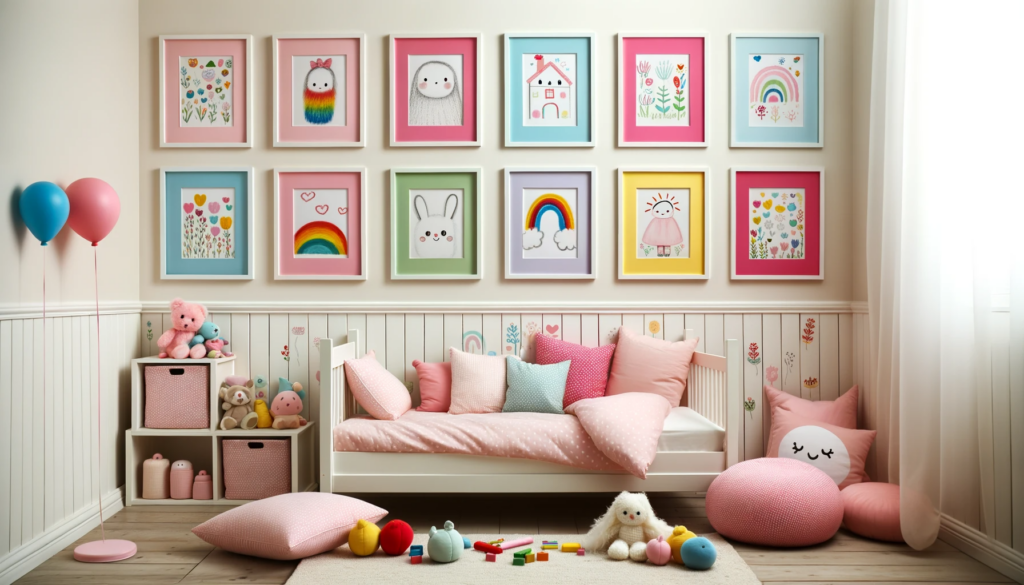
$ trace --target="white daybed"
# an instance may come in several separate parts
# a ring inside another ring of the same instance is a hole
[[[321,379],[318,426],[320,469],[320,491],[339,493],[469,493],[478,492],[523,493],[641,491],[654,492],[705,492],[714,478],[728,467],[740,461],[742,445],[741,349],[738,340],[726,340],[726,357],[696,352],[690,367],[687,389],[688,407],[725,431],[724,449],[712,451],[665,451],[681,439],[663,436],[655,459],[648,471],[646,480],[625,472],[596,471],[535,460],[443,453],[335,452],[333,434],[336,425],[355,415],[357,402],[347,388],[343,361],[363,355],[358,330],[349,330],[347,342],[341,345],[329,338],[320,338]],[[679,419],[666,425],[688,423]]]

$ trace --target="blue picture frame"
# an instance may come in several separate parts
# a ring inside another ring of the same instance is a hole
[[[594,95],[592,84],[594,73],[594,35],[585,33],[560,34],[547,32],[543,35],[505,34],[505,147],[591,147],[595,146]],[[547,127],[524,124],[524,102],[525,98],[523,55],[572,54],[576,55],[574,91],[576,110],[576,125]]]
[[[254,211],[253,202],[253,167],[220,167],[216,168],[161,168],[160,173],[160,235],[161,279],[218,280],[250,280],[254,279],[253,230]],[[198,241],[208,242],[201,252],[196,251]],[[196,194],[185,194],[186,190],[195,190]],[[226,220],[230,216],[231,222],[225,228]]]
[[[754,33],[750,34],[732,33],[731,38],[731,67],[730,146],[736,148],[748,147],[771,148],[822,148],[824,141],[824,110],[823,85],[824,35],[815,33]],[[772,55],[782,59],[787,55],[799,55],[800,66],[794,69],[792,59],[784,63],[770,62],[773,69],[789,69],[790,75],[783,71],[782,80],[770,80],[766,83],[776,83],[782,91],[765,90],[765,97],[753,98],[753,84],[759,83],[759,78],[751,79],[751,70],[757,73],[766,69],[758,69],[762,55]],[[779,114],[779,108],[797,115],[802,124],[794,125],[785,114]],[[800,110],[799,115],[786,104],[797,104]],[[760,107],[764,107],[758,120],[751,121]],[[794,88],[801,87],[798,100],[794,100]]]

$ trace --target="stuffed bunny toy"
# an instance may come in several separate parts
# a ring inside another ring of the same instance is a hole
[[[452,258],[457,257],[456,252],[461,244],[455,237],[455,224],[454,220],[458,207],[458,196],[452,192],[445,200],[444,214],[430,215],[426,201],[422,195],[416,195],[414,199],[414,206],[418,220],[413,230],[413,240],[417,256],[421,258]]]
[[[583,543],[587,551],[598,551],[607,547],[609,557],[615,560],[631,559],[640,562],[647,561],[646,549],[648,541],[662,536],[666,538],[671,535],[672,529],[667,523],[656,517],[647,497],[642,493],[634,493],[623,491],[615,498],[605,515],[595,521],[594,525],[584,538]]]

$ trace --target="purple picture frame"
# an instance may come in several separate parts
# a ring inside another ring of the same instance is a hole
[[[597,170],[587,167],[567,169],[539,169],[509,168],[505,169],[506,202],[505,277],[515,279],[596,279],[596,266],[593,236],[595,209],[593,203]],[[523,191],[529,189],[577,189],[576,211],[573,218],[577,237],[577,257],[570,259],[524,259],[521,252],[524,228]]]

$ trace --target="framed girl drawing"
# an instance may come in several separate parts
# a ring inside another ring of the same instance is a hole
[[[824,36],[820,34],[780,34],[766,33],[750,34],[734,33],[730,35],[731,57],[731,104],[730,109],[731,131],[730,147],[792,147],[819,148],[823,146],[824,103],[823,94],[823,74]]]
[[[594,93],[591,88],[594,68],[594,36],[590,34],[547,34],[506,34],[504,47],[505,103],[505,146],[578,147],[594,147]]]
[[[250,280],[254,278],[254,244],[253,167],[215,167],[181,168],[161,168],[160,175],[160,246],[162,279]]]
[[[251,63],[252,59],[252,40],[250,35],[161,35],[159,39],[159,50],[160,147],[252,147],[251,97],[252,91]]]
[[[824,280],[824,167],[818,167],[738,167],[731,169],[731,196],[733,215],[731,222],[732,260],[732,278],[759,280]]]
[[[707,56],[706,35],[696,33],[673,36],[658,34],[623,33],[618,35],[618,85],[619,89],[618,110],[618,146],[624,147],[707,147],[707,104],[705,98],[705,64]]]
[[[619,168],[619,227],[619,279],[709,279],[710,254],[708,250],[710,230],[709,183],[709,171],[707,167],[670,167],[666,168]]]
[[[593,203],[596,183],[596,169],[592,167],[569,168],[505,168],[505,277],[511,279],[596,279],[596,234],[594,230],[596,207]]]
[[[273,40],[274,69],[273,98],[274,147],[365,147],[365,109],[365,35],[300,35],[280,36],[274,35]]]
[[[275,169],[274,219],[275,233],[275,279],[312,280],[363,280],[367,279],[366,214],[366,167],[346,168],[315,168]]]
[[[390,146],[480,146],[482,121],[478,82],[481,77],[481,35],[390,35]]]

